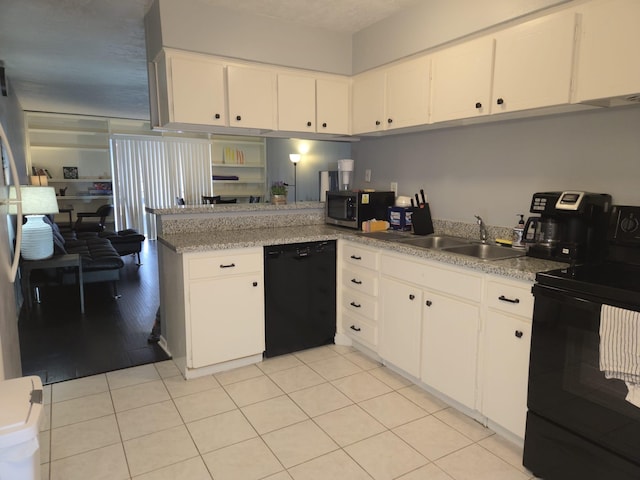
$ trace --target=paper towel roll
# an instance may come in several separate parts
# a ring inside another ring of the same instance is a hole
[[[329,171],[320,171],[320,176],[319,201],[322,202],[326,202],[326,193],[330,188]]]

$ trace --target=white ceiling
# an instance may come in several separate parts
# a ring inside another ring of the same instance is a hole
[[[43,111],[141,119],[148,119],[148,98],[143,17],[153,0],[0,0],[0,60],[5,66],[11,95],[16,95],[24,110]],[[194,0],[226,8],[312,26],[347,32],[356,32],[420,0]]]

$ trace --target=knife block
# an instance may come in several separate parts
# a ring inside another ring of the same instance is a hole
[[[425,203],[422,208],[413,208],[412,216],[411,220],[412,224],[413,232],[416,235],[426,235],[434,233],[434,230],[430,211],[429,204]]]

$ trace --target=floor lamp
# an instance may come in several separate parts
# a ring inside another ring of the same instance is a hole
[[[22,244],[19,252],[25,260],[40,260],[52,256],[54,248],[52,226],[44,221],[44,215],[59,213],[54,187],[26,186],[20,186],[22,201],[22,213],[26,218],[26,222],[22,227]],[[10,188],[10,198],[16,198],[15,187]],[[16,213],[16,207],[10,205],[9,214]]]
[[[289,157],[290,161],[293,163],[294,167],[294,185],[293,183],[294,191],[294,203],[298,202],[297,201],[297,164],[301,159],[301,155],[299,154],[290,154]]]

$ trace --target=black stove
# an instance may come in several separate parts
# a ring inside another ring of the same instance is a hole
[[[640,480],[640,404],[627,397],[630,386],[617,375],[606,375],[600,362],[601,322],[605,304],[640,313],[640,207],[614,206],[611,210],[604,260],[540,273],[536,277],[533,293],[535,298],[531,340],[526,426],[523,464],[537,476],[550,480],[577,478],[585,480]],[[634,370],[639,353],[621,348],[630,359],[620,368]],[[624,340],[619,345],[628,345]]]

